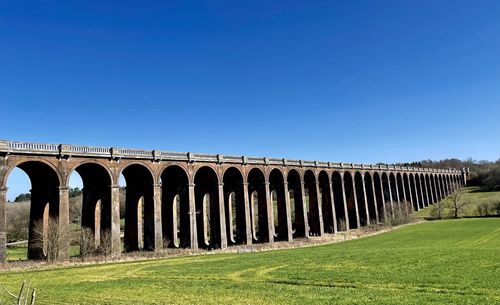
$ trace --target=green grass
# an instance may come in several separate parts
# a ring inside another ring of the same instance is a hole
[[[462,199],[471,203],[465,207],[464,212],[461,216],[478,216],[477,205],[485,203],[500,202],[500,192],[481,192],[478,187],[465,187],[465,193]],[[432,206],[428,207],[420,210],[415,213],[415,216],[424,218],[426,217],[430,217]],[[450,215],[451,211],[450,209],[446,208],[443,214],[446,218]],[[445,198],[442,203],[449,204],[450,202],[450,198]]]
[[[254,304],[395,304],[500,304],[500,218],[484,218],[440,221],[408,226],[387,233],[342,243],[306,248],[242,254],[220,254],[123,263],[19,272],[3,272],[0,276],[0,283],[17,290],[23,279],[30,279],[38,290],[37,304],[65,304],[69,303],[88,304],[233,304],[237,303]]]
[[[9,261],[26,260],[27,258],[27,247],[25,246],[17,246],[15,247],[8,247],[7,250],[7,260]],[[80,252],[80,248],[78,245],[74,245],[70,247],[70,256],[78,256]]]

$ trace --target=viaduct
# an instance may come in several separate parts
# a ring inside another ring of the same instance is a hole
[[[61,235],[70,231],[69,204],[69,177],[75,171],[81,176],[83,183],[83,195],[81,227],[93,236],[90,242],[97,246],[106,236],[112,256],[117,256],[124,251],[149,250],[156,251],[165,247],[199,249],[225,248],[239,244],[270,243],[335,233],[365,226],[382,221],[399,209],[420,209],[435,203],[466,184],[467,170],[423,168],[326,162],[171,152],[131,149],[0,141],[0,262],[5,261],[6,251],[6,183],[10,172],[17,167],[26,172],[31,182],[31,201],[29,226],[28,259],[45,259],[47,250],[45,245],[34,241],[34,225],[40,223],[45,233],[50,227]],[[121,237],[120,196],[125,196],[125,216],[123,241]],[[58,250],[60,259],[69,258],[69,241],[63,241]],[[121,192],[118,183],[121,174],[126,180],[126,192]]]

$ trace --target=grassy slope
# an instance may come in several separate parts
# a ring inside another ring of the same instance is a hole
[[[13,289],[24,279],[31,279],[38,289],[38,304],[74,303],[87,304],[123,304],[128,303],[151,304],[165,303],[206,304],[224,303],[279,304],[327,303],[346,304],[421,304],[425,303],[448,304],[475,304],[500,303],[500,219],[469,219],[432,222],[405,227],[388,233],[348,242],[317,247],[244,254],[222,254],[92,266],[15,273],[9,272],[0,275],[0,282]]]
[[[464,211],[463,216],[477,216],[477,205],[483,203],[496,202],[500,202],[500,192],[481,192],[478,187],[469,187],[465,189],[467,193],[464,194],[462,199],[471,203],[465,207]],[[429,217],[431,212],[432,206],[430,206],[419,211],[415,213],[415,216],[420,217]],[[446,217],[452,212],[447,208],[446,208],[443,215]],[[450,203],[450,198],[446,198],[443,203],[447,204]]]

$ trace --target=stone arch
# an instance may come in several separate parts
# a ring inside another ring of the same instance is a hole
[[[435,199],[434,199],[431,185],[430,178],[428,173],[426,173],[425,176],[425,180],[427,191],[427,193],[429,204],[430,205],[434,203],[435,203]]]
[[[125,204],[125,229],[124,242],[126,251],[147,250],[154,250],[155,246],[155,218],[154,195],[154,175],[150,168],[140,163],[131,163],[121,170],[126,183],[125,191],[126,195]]]
[[[366,207],[365,196],[365,191],[364,178],[361,172],[357,171],[354,173],[355,189],[356,197],[357,211],[359,219],[359,222],[360,226],[366,226],[369,224],[369,220],[368,211]]]
[[[402,177],[403,181],[403,185],[405,193],[405,205],[411,205],[411,210],[413,210],[413,206],[412,191],[411,187],[408,173],[403,173]]]
[[[430,174],[430,182],[433,196],[434,200],[434,203],[436,203],[440,201],[440,199],[436,186],[436,181],[435,176],[434,174]]]
[[[299,173],[296,169],[290,169],[287,176],[287,180],[289,192],[291,215],[293,237],[305,237],[307,224],[305,221],[304,204],[303,200],[302,183],[301,177]]]
[[[312,170],[306,170],[304,173],[304,188],[306,200],[306,208],[307,216],[309,227],[309,235],[317,236],[321,235],[321,225],[319,207],[318,201],[317,182],[315,174]]]
[[[24,171],[28,176],[29,178],[29,174],[20,167],[20,165],[26,163],[30,162],[39,163],[44,165],[51,169],[57,177],[59,183],[60,181],[59,186],[63,187],[68,185],[62,183],[66,183],[67,178],[65,179],[59,168],[51,162],[48,161],[43,159],[37,159],[39,158],[36,159],[31,159],[25,160],[27,159],[20,160],[9,165],[6,171],[2,180],[0,181],[3,181],[2,187],[7,187],[7,184],[8,178],[11,172],[16,168],[18,168]]]
[[[378,217],[378,221],[383,223],[384,219],[384,215],[385,205],[383,187],[382,181],[380,173],[376,172],[373,173],[373,179],[375,192],[376,204],[377,202],[376,210]]]
[[[164,168],[160,175],[162,192],[162,225],[163,247],[174,247],[187,248],[191,247],[190,209],[189,206],[189,178],[187,173],[184,168],[178,165],[170,165]]]
[[[283,174],[280,169],[274,168],[269,174],[269,184],[271,196],[271,201],[273,214],[274,234],[274,239],[277,241],[285,241],[289,240],[288,227],[287,213],[286,204],[286,197],[284,185],[284,179]]]
[[[420,210],[420,208],[418,204],[418,196],[416,183],[415,179],[415,175],[412,174],[414,173],[410,173],[408,176],[408,183],[410,187],[411,198],[411,202],[414,210],[416,211]]]
[[[418,203],[418,208],[420,209],[424,208],[424,203],[422,193],[423,195],[422,188],[421,177],[419,173],[415,173],[415,183],[417,195]]]
[[[28,248],[27,259],[46,259],[48,254],[49,247],[57,246],[49,242],[53,239],[47,234],[58,232],[59,228],[53,228],[59,225],[60,208],[68,208],[60,206],[60,190],[62,178],[57,168],[48,162],[40,160],[28,160],[19,162],[10,167],[6,174],[4,181],[5,186],[7,184],[9,175],[12,171],[16,167],[24,171],[30,180],[31,186],[30,215],[28,233]]]
[[[247,242],[247,226],[244,196],[243,173],[236,167],[229,167],[224,171],[223,178],[224,201],[226,228],[226,234],[229,244],[242,244]]]
[[[368,207],[369,223],[377,223],[378,221],[377,201],[375,188],[375,184],[372,178],[372,176],[370,172],[365,172],[364,177],[366,191],[367,207]]]
[[[322,170],[318,174],[319,190],[320,197],[319,201],[321,204],[321,209],[323,221],[323,228],[324,232],[329,233],[335,233],[337,229],[336,226],[335,211],[333,205],[332,199],[333,197],[330,177],[326,171]]]
[[[405,210],[406,206],[406,193],[404,188],[403,177],[401,173],[397,171],[396,176],[396,180],[397,188],[398,192],[397,192],[399,196],[397,197],[399,198],[398,202],[398,206],[399,206],[401,210]]]
[[[111,188],[113,184],[113,179],[110,170],[100,162],[83,162],[73,168],[68,176],[68,180],[73,171],[79,174],[83,183],[82,194],[81,231],[80,253],[85,253],[92,249],[96,249],[101,245],[101,241],[110,240],[112,225],[112,193]],[[103,244],[106,249],[112,246]]]
[[[394,210],[399,207],[399,199],[395,173],[391,172],[389,174],[390,193],[391,192],[390,198],[391,198],[389,206],[392,215],[394,216]]]
[[[203,166],[197,170],[194,176],[195,191],[196,219],[198,239],[199,248],[211,249],[220,248],[222,247],[222,236],[221,223],[224,219],[221,219],[220,200],[218,191],[219,182],[217,172],[210,166]]]
[[[346,204],[347,208],[347,212],[349,223],[349,228],[351,229],[355,228],[359,228],[359,219],[356,206],[356,194],[354,186],[354,179],[352,175],[348,170],[344,174],[344,184]]]
[[[268,211],[268,205],[266,192],[265,177],[263,171],[255,167],[248,172],[247,180],[248,184],[248,192],[250,195],[250,203],[252,230],[252,234],[254,237],[254,242],[261,243],[269,242],[270,236],[269,232]]]
[[[429,182],[429,176],[430,175],[421,173],[419,176],[420,176],[420,188],[421,196],[420,207],[423,208],[433,203],[432,194],[432,189],[429,187],[431,186]]]
[[[343,181],[342,174],[335,170],[332,174],[332,186],[334,198],[334,205],[337,223],[337,227],[339,231],[345,231],[349,230],[349,222],[345,207],[346,207],[344,200]]]
[[[387,214],[389,214],[389,217],[392,212],[391,204],[392,198],[391,189],[390,187],[389,176],[386,172],[382,172],[381,177],[382,181],[382,185],[383,205],[383,209],[382,213],[384,216],[384,221],[387,217]]]

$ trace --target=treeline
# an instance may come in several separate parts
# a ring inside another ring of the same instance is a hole
[[[478,186],[482,188],[486,191],[500,191],[500,158],[496,162],[484,160],[476,160],[469,158],[465,160],[454,159],[446,159],[437,161],[427,160],[409,163],[401,163],[396,165],[433,168],[452,168],[460,170],[463,168],[469,168],[469,175],[467,179],[467,185],[472,186]]]
[[[15,198],[14,202],[18,202],[29,201],[31,200],[31,193],[24,193],[20,194]],[[81,195],[82,194],[82,190],[78,187],[72,188],[70,186],[69,193],[70,198],[76,197]]]

